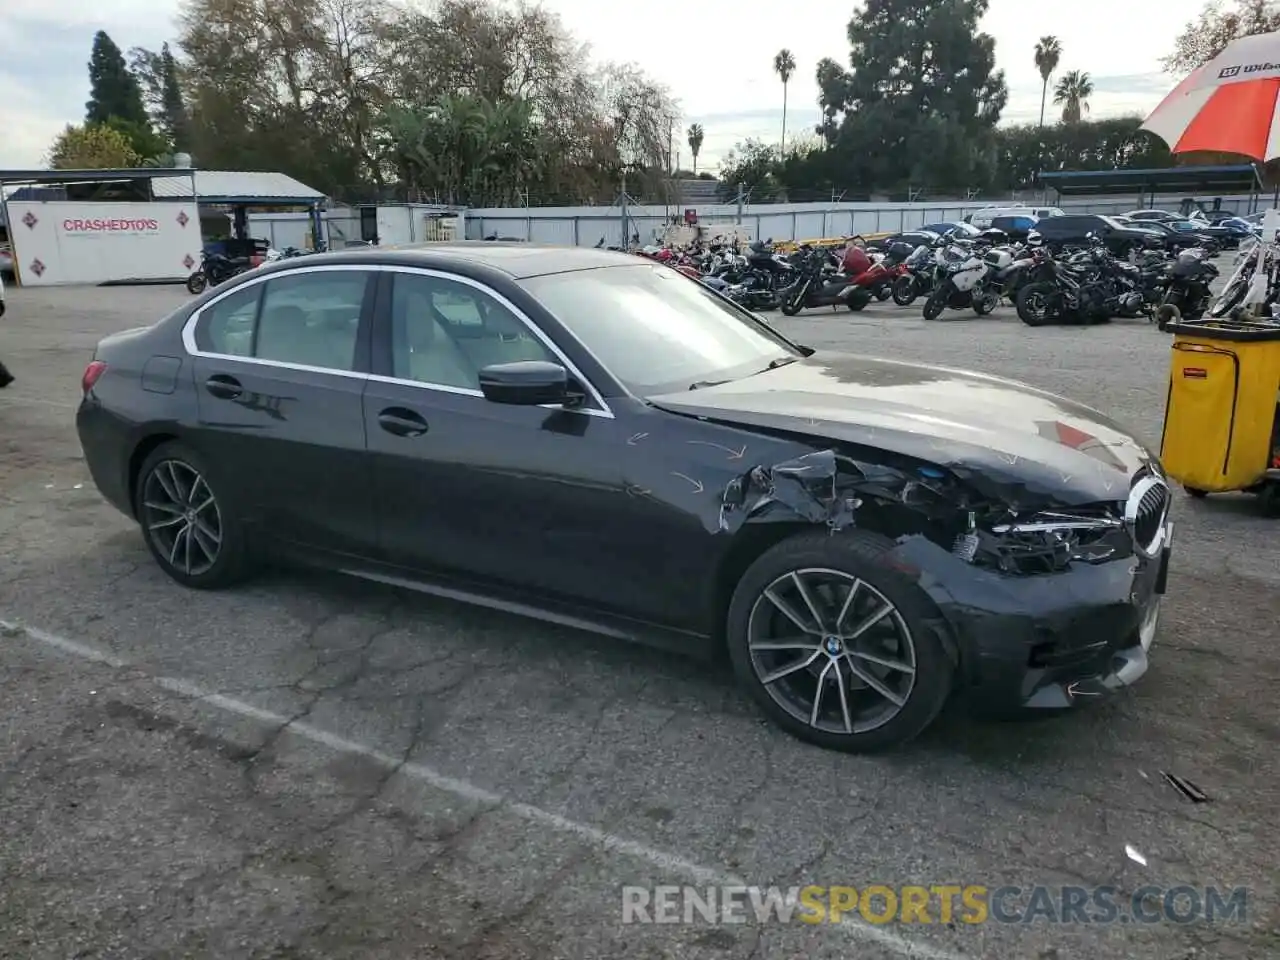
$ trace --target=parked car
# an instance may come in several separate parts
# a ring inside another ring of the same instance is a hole
[[[992,218],[991,229],[1002,231],[1012,242],[1024,242],[1028,237],[1029,233],[1037,228],[1038,218],[1031,215],[1009,215]]]
[[[12,277],[14,273],[14,264],[10,247],[4,244],[0,244],[0,277],[7,275]]]
[[[1165,249],[1170,252],[1176,252],[1193,247],[1200,247],[1215,253],[1228,244],[1238,245],[1239,240],[1227,230],[1188,220],[1174,220],[1172,221],[1148,221],[1140,223],[1141,228],[1156,231],[1161,234]]]
[[[1066,215],[1064,211],[1056,207],[1030,207],[1024,204],[1011,204],[986,207],[972,214],[967,215],[964,219],[980,230],[990,228],[993,218],[1000,216],[1010,216],[1029,215],[1041,219]]]
[[[941,234],[925,229],[920,229],[893,234],[870,245],[882,250],[886,250],[895,243],[903,243],[911,245],[913,248],[921,245],[930,246],[938,243],[941,238]]]
[[[1089,243],[1090,236],[1097,236],[1112,253],[1118,256],[1126,256],[1135,249],[1152,249],[1165,247],[1165,234],[1153,228],[1151,224],[1130,224],[1111,217],[1093,214],[1082,215],[1072,214],[1039,220],[1035,227],[1045,244],[1053,249],[1060,249],[1065,246],[1083,246]]]
[[[926,224],[916,229],[920,231],[932,232],[943,236],[953,236],[958,238],[967,239],[975,238],[982,233],[979,229],[966,222],[961,221],[957,222],[941,222]]]
[[[1137,209],[1123,214],[1124,218],[1134,221],[1157,221],[1182,219],[1182,215],[1163,210],[1151,209]]]
[[[705,652],[727,647],[737,676],[766,714],[791,733],[828,747],[860,751],[900,743],[927,727],[957,687],[983,704],[1063,710],[1134,682],[1145,670],[1167,575],[1171,494],[1156,455],[1097,410],[1005,379],[910,363],[820,352],[795,342],[705,287],[660,264],[610,251],[479,242],[330,253],[272,263],[208,292],[156,324],[101,340],[84,374],[76,424],[89,469],[103,497],[138,522],[153,559],[172,580],[193,588],[223,588],[246,577],[268,553],[382,582],[598,632]]]

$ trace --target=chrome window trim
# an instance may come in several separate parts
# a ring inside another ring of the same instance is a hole
[[[272,279],[313,273],[351,271],[406,273],[434,277],[469,286],[491,297],[514,315],[565,367],[586,389],[592,402],[599,407],[567,407],[557,404],[538,405],[543,409],[562,410],[608,419],[615,419],[613,411],[594,385],[551,339],[521,310],[504,296],[482,283],[471,278],[433,268],[394,264],[315,264],[279,271],[253,278],[213,298],[193,313],[184,324],[182,331],[183,347],[190,357],[231,361],[272,368],[330,375],[366,381],[413,387],[430,391],[483,398],[481,390],[360,372],[317,367],[289,362],[203,351],[198,348],[195,338],[195,330],[205,313],[229,296]]]

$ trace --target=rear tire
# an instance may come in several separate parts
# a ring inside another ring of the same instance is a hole
[[[999,303],[999,295],[993,292],[987,292],[982,295],[972,303],[974,311],[978,316],[983,316],[991,313]]]
[[[1204,499],[1207,495],[1207,491],[1202,489],[1192,487],[1184,486],[1184,490],[1192,497],[1198,499]]]
[[[177,441],[161,444],[146,457],[137,476],[134,509],[149,550],[162,570],[181,585],[197,589],[221,589],[241,581],[253,572],[246,530],[220,480],[199,454]]]
[[[951,692],[955,666],[931,624],[937,616],[929,599],[918,586],[884,562],[894,543],[881,536],[857,530],[834,534],[824,529],[797,534],[766,551],[748,568],[734,591],[726,621],[729,652],[736,676],[767,716],[793,736],[826,748],[850,752],[872,751],[901,745],[920,734],[937,716]],[[784,601],[807,625],[802,632],[769,595]],[[796,635],[793,648],[769,648],[764,644],[794,641],[780,637],[786,630]],[[813,607],[788,600],[792,591],[813,601]]]

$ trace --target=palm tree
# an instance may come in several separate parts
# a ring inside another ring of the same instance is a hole
[[[698,123],[692,123],[687,131],[687,141],[692,153],[693,161],[693,172],[696,176],[697,170],[697,161],[700,150],[704,140],[704,133],[702,125]]]
[[[1092,80],[1087,72],[1072,70],[1063,75],[1059,80],[1055,88],[1054,103],[1062,105],[1062,119],[1064,123],[1078,123],[1089,110],[1088,99],[1094,91]]]
[[[1040,115],[1040,127],[1044,125],[1045,110],[1048,84],[1060,61],[1062,49],[1059,40],[1051,34],[1040,38],[1035,49],[1035,64],[1042,78],[1042,101]]]
[[[782,139],[780,154],[785,156],[786,115],[787,111],[787,85],[796,68],[796,62],[791,52],[784,48],[775,55],[773,62],[773,68],[781,79],[783,86],[783,95]]]

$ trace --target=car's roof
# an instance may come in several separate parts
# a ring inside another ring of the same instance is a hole
[[[500,271],[515,279],[522,279],[541,275],[614,266],[652,264],[644,259],[625,253],[600,249],[511,242],[464,241],[458,242],[397,245],[335,251],[281,262],[293,266],[318,263],[377,263],[444,268],[454,266],[477,265]]]

